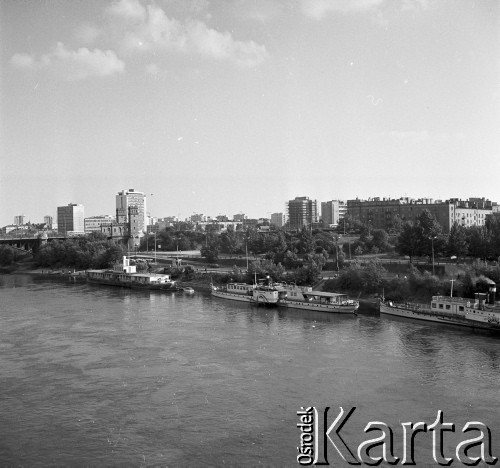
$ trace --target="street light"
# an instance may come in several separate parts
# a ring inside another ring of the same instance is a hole
[[[434,254],[434,239],[438,237],[437,236],[433,236],[429,239],[431,239],[432,259],[432,272],[433,276],[435,275],[435,271]]]
[[[337,274],[339,271],[339,263],[338,246],[338,236],[334,234],[332,236],[335,243],[336,258]]]
[[[246,261],[246,265],[247,273],[249,269],[248,256],[248,246],[247,248],[248,239],[246,239],[245,242],[245,247]]]

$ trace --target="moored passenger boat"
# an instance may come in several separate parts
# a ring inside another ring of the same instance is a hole
[[[130,260],[124,255],[122,265],[115,265],[113,269],[86,270],[87,282],[100,284],[117,286],[140,289],[167,291],[176,291],[176,282],[172,280],[170,275],[157,273],[137,273],[135,265],[130,265]]]
[[[382,298],[380,305],[380,313],[384,314],[421,320],[462,326],[466,327],[500,332],[500,303],[495,302],[496,287],[493,283],[490,287],[489,293],[476,293],[474,300],[464,298],[449,296],[433,296],[430,304],[407,303],[396,303]]]
[[[304,286],[298,286],[294,284],[281,283],[276,288],[287,293],[280,297],[278,305],[290,308],[308,310],[321,311],[331,313],[338,313],[353,314],[359,309],[359,302],[350,299],[346,294],[318,291],[314,291],[312,287]]]
[[[280,297],[280,291],[271,284],[254,284],[252,285],[244,283],[229,283],[224,286],[220,286],[218,287],[211,284],[211,293],[213,297],[233,300],[258,304],[272,305],[276,305]]]

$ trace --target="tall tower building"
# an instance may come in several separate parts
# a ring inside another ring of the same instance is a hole
[[[318,222],[317,200],[311,200],[307,197],[296,197],[295,199],[288,202],[288,221],[291,229],[300,229],[305,226],[309,227],[314,223]]]
[[[83,205],[70,203],[68,206],[57,207],[57,213],[58,231],[61,233],[75,232],[80,233],[84,233],[85,229],[84,218],[84,209]]]
[[[49,215],[45,215],[44,218],[44,224],[46,224],[49,229],[52,229],[53,223],[54,225],[53,218],[53,217]]]
[[[127,190],[123,190],[116,195],[116,203],[117,217],[121,218],[116,220],[120,223],[128,222],[128,219],[129,207],[133,207],[137,208],[138,224],[138,229],[140,233],[145,232],[147,227],[146,214],[146,198],[143,192],[139,192],[132,189]]]
[[[271,216],[270,223],[278,227],[282,227],[285,225],[286,221],[286,215],[283,213],[272,213]]]
[[[347,210],[347,206],[345,202],[337,200],[331,200],[333,201],[321,202],[321,219],[325,225],[329,226],[330,225],[336,226],[339,222],[345,215]]]
[[[14,217],[14,225],[24,225],[25,223],[25,215],[19,215]]]

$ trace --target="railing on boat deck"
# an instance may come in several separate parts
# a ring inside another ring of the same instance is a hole
[[[448,302],[452,303],[450,302],[465,304],[469,303],[473,304],[475,299],[457,297],[443,296],[433,296],[431,301]]]
[[[404,303],[400,304],[392,302],[392,305],[387,304],[389,308],[399,308],[412,311],[421,315],[425,315],[434,317],[451,318],[461,320],[465,320],[465,316],[453,312],[449,312],[442,310],[438,310],[440,311],[430,309],[427,305],[421,304],[416,304]]]

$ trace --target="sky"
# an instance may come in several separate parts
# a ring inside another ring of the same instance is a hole
[[[115,194],[130,187],[147,194],[147,212],[157,217],[246,213],[249,218],[266,217],[275,212],[285,212],[286,201],[302,195],[320,201],[378,197],[406,197],[439,199],[481,197],[500,202],[499,108],[500,100],[500,2],[493,0],[2,0],[0,4],[0,226],[13,223],[14,216],[24,214],[32,223],[43,222],[44,215],[56,216],[57,207],[73,203],[84,204],[86,216],[115,214]]]

